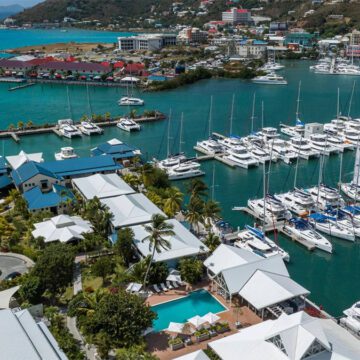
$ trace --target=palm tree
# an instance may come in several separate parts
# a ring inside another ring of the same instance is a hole
[[[26,124],[26,128],[31,128],[33,126],[33,122],[30,120],[28,120]]]
[[[131,119],[135,119],[137,114],[137,111],[134,109],[130,111],[129,116]]]
[[[139,177],[132,173],[128,173],[123,175],[123,180],[134,189],[137,190],[139,189],[137,188],[141,185],[141,181]]]
[[[206,197],[207,195],[208,188],[207,186],[201,179],[195,178],[190,181],[188,185],[187,192],[190,196],[190,200],[192,198],[196,198]]]
[[[204,243],[210,250],[212,253],[221,243],[220,239],[218,236],[211,232],[209,232],[206,237]]]
[[[190,201],[188,205],[187,210],[185,217],[185,218],[190,224],[192,231],[193,229],[194,232],[196,227],[198,233],[198,225],[204,223],[204,203],[200,198],[196,197],[195,197],[190,200]]]
[[[174,187],[169,187],[171,188],[166,189],[164,196],[165,196],[163,207],[163,209],[167,216],[172,217],[181,210],[181,206],[183,201],[183,195],[178,188]]]
[[[22,129],[24,126],[24,125],[23,121],[19,121],[17,124],[18,129]]]
[[[155,251],[159,253],[162,249],[166,250],[171,248],[171,243],[164,237],[167,237],[175,235],[172,224],[166,222],[166,217],[160,214],[154,214],[152,217],[152,222],[148,225],[144,225],[144,229],[150,234],[142,241],[149,241],[149,251],[152,251],[152,253],[149,264],[145,275],[143,284],[145,288],[149,273],[153,260],[155,253]]]
[[[221,210],[219,203],[212,200],[209,200],[205,203],[204,208],[204,216],[206,223],[206,225],[210,227],[211,226],[211,222],[214,222],[220,218]]]

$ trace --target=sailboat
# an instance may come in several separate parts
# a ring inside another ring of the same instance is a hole
[[[360,177],[359,179],[360,171],[360,149],[359,144],[356,149],[356,154],[354,166],[354,172],[352,181],[348,183],[342,183],[341,185],[341,189],[345,195],[356,202],[357,202],[360,197]]]
[[[127,83],[127,95],[123,97],[118,101],[118,105],[121,106],[142,106],[146,103],[140,98],[134,97],[133,94],[133,80],[131,83],[131,91],[129,95],[129,86]]]
[[[303,136],[305,131],[305,127],[303,122],[301,121],[299,116],[300,114],[299,109],[300,111],[300,103],[301,85],[301,81],[299,81],[298,92],[297,102],[296,113],[296,121],[295,126],[289,126],[284,124],[280,124],[280,131],[284,134],[291,137],[296,136]]]

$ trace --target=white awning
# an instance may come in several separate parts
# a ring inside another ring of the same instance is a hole
[[[198,328],[205,323],[207,322],[203,319],[203,318],[198,315],[197,315],[193,317],[189,319],[188,318],[188,322],[197,328]]]
[[[201,318],[210,324],[213,324],[220,320],[220,317],[217,315],[211,312],[208,313]]]
[[[178,333],[182,333],[183,330],[185,325],[184,323],[170,322],[168,328],[166,330],[170,332]]]

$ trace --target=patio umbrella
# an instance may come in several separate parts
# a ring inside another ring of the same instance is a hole
[[[170,332],[177,333],[182,333],[185,325],[186,324],[182,323],[170,322],[168,328],[166,330]]]
[[[220,318],[219,316],[211,312],[208,313],[201,318],[207,322],[212,325],[213,324],[217,322]]]
[[[127,292],[134,292],[136,293],[140,291],[142,287],[142,284],[136,283],[130,283],[126,289]]]
[[[168,277],[165,279],[168,281],[172,281],[180,283],[182,283],[180,272],[177,270],[174,269],[170,270]]]
[[[197,315],[193,317],[189,319],[188,318],[188,322],[194,326],[196,328],[198,328],[205,323],[207,322],[203,319],[203,318],[198,315]]]

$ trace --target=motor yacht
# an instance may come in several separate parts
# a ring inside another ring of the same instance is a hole
[[[336,208],[344,206],[344,201],[336,188],[330,187],[324,184],[320,184],[320,189],[316,186],[305,190],[310,193],[314,201],[317,208],[321,210],[325,210],[329,208]]]
[[[238,146],[228,150],[226,155],[225,158],[235,163],[235,165],[246,169],[253,166],[258,166],[259,162],[254,156],[251,152],[249,152],[245,146]]]
[[[78,128],[74,125],[66,123],[64,123],[59,127],[59,131],[61,135],[67,138],[71,138],[81,136],[81,133]]]
[[[355,236],[353,231],[341,225],[336,221],[336,217],[329,216],[321,213],[314,213],[309,216],[309,222],[319,231],[334,237],[350,241],[355,241]]]
[[[247,147],[248,150],[258,162],[263,164],[264,163],[271,161],[276,162],[278,159],[276,155],[274,154],[273,153],[271,157],[268,150],[263,148],[259,146],[254,143],[250,146]]]
[[[331,154],[340,152],[339,148],[332,145],[328,142],[328,136],[325,134],[311,134],[309,138],[311,148],[312,148],[317,151],[320,151],[320,155],[321,154],[328,156]]]
[[[278,85],[287,85],[287,81],[281,76],[272,72],[265,75],[259,76],[258,76],[252,79],[252,82],[259,84]]]
[[[360,301],[358,301],[350,307],[350,308],[343,311],[345,317],[341,318],[340,320],[340,324],[356,333],[359,337],[360,335]]]
[[[169,178],[169,180],[179,180],[196,177],[205,175],[205,173],[204,172],[200,170],[200,165],[198,162],[194,161],[190,161],[186,162],[180,163],[166,170]]]
[[[330,123],[324,124],[324,132],[327,133],[334,135],[338,135],[339,134],[346,128],[345,121],[341,119],[337,118],[338,119],[332,119]]]
[[[217,140],[219,144],[223,146],[224,148],[229,149],[236,147],[240,145],[243,145],[243,141],[240,137],[236,136],[228,136],[230,137],[226,137]]]
[[[79,127],[79,130],[84,134],[90,136],[94,134],[101,134],[105,131],[104,130],[95,124],[91,122],[85,121],[83,121]]]
[[[289,146],[290,144],[290,149],[297,154],[301,158],[308,160],[309,158],[318,157],[320,156],[320,151],[313,148],[312,147],[309,140],[305,138],[299,137],[292,137],[288,142]]]
[[[188,159],[187,158],[184,153],[180,153],[178,154],[170,155],[170,156],[160,161],[157,161],[156,163],[157,167],[162,168],[160,169],[166,170],[180,164],[181,163],[186,161]]]
[[[143,106],[145,101],[139,98],[133,97],[124,96],[126,97],[122,97],[118,102],[118,105],[121,106]]]
[[[62,147],[60,151],[61,152],[55,153],[55,159],[58,160],[62,160],[74,158],[78,158],[78,155],[75,153],[74,148],[70,147]]]
[[[355,145],[359,143],[360,139],[360,132],[356,130],[351,128],[346,128],[348,129],[344,129],[344,130],[342,133],[343,140],[351,143]]]
[[[141,130],[141,126],[132,119],[128,118],[120,118],[120,119],[116,126],[121,129],[128,132],[136,131],[140,131]]]
[[[296,160],[299,156],[285,140],[279,139],[273,139],[267,142],[267,150],[269,151],[283,161],[288,164]]]
[[[260,69],[261,70],[265,72],[271,72],[283,69],[284,67],[284,65],[277,63],[274,61],[269,61],[263,65]]]
[[[294,137],[298,136],[301,137],[304,135],[305,129],[304,125],[301,121],[297,121],[296,125],[295,126],[291,126],[283,124],[280,124],[280,132],[290,137]]]
[[[238,239],[240,240],[235,241],[234,246],[250,251],[259,256],[264,258],[268,258],[280,254],[284,261],[289,262],[290,258],[289,254],[280,247],[273,241],[267,237],[265,235],[262,231],[253,227],[246,225],[244,230],[240,231],[238,234]]]
[[[203,141],[197,142],[197,147],[209,154],[218,154],[223,152],[223,148],[216,140],[212,139],[208,139]]]
[[[266,223],[272,224],[281,221],[287,220],[291,218],[291,214],[282,203],[282,202],[277,199],[271,195],[267,195],[264,202],[264,198],[260,199],[255,199],[253,200],[249,199],[247,203],[248,207],[254,212],[255,216],[261,220]],[[263,209],[265,204],[265,210]]]
[[[296,215],[302,217],[309,215],[315,208],[315,203],[311,195],[307,192],[300,189],[296,188],[286,193],[280,194],[276,194],[275,197],[281,201],[285,206],[289,210]]]
[[[267,141],[271,139],[274,139],[279,137],[280,135],[277,129],[273,127],[263,127],[261,131],[257,133],[257,135],[263,137],[264,140]]]
[[[332,245],[327,238],[320,234],[311,226],[309,222],[303,219],[299,218],[294,218],[284,224],[283,231],[291,237],[306,241],[314,245],[317,249],[322,250],[329,253],[332,253]]]

